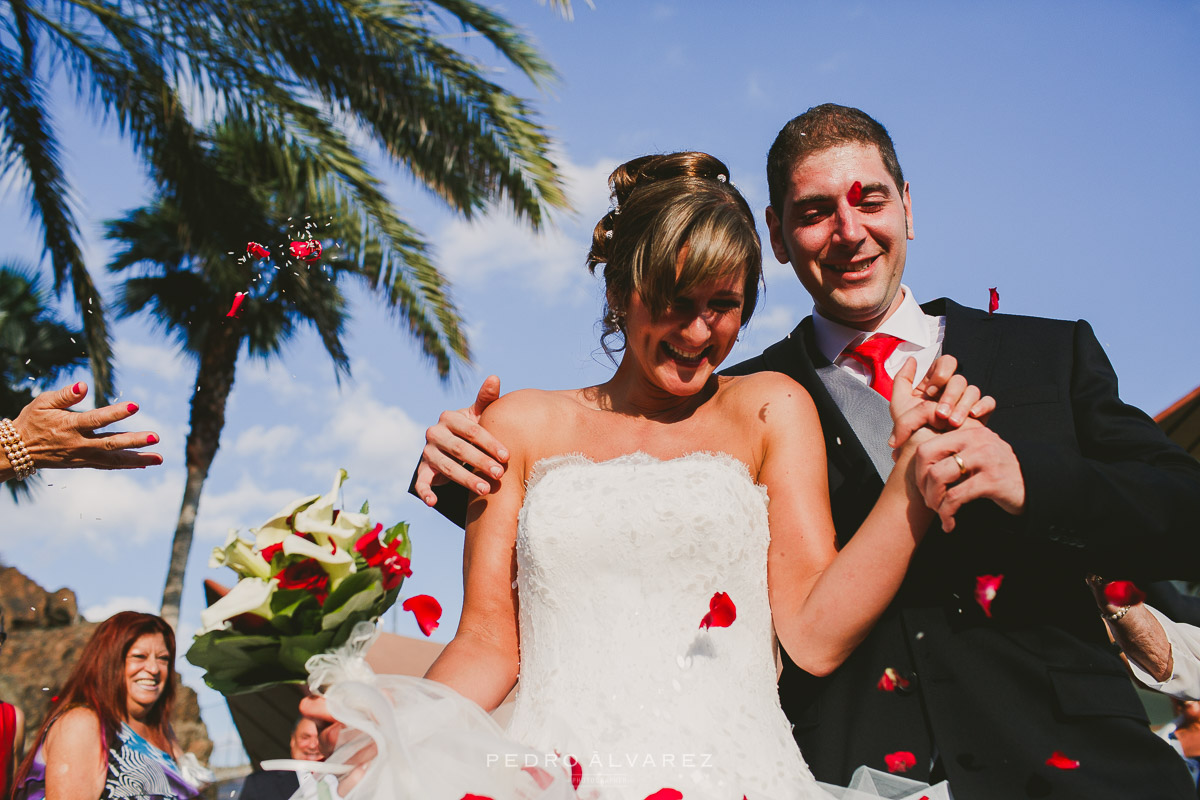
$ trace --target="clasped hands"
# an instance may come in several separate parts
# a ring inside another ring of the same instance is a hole
[[[905,407],[895,418],[896,426],[888,445],[898,450],[918,430],[926,429],[938,433],[918,445],[913,463],[918,487],[927,505],[938,514],[944,531],[954,530],[957,510],[975,499],[990,499],[1009,514],[1020,515],[1025,507],[1025,488],[1020,466],[1011,447],[985,425],[996,403],[958,373],[956,358],[942,354],[919,383],[912,387],[915,363],[904,365],[894,391],[911,391],[914,403]],[[484,410],[500,396],[500,379],[493,375],[485,379],[472,406],[442,413],[437,423],[426,431],[426,442],[412,489],[430,507],[438,500],[431,487],[448,482],[457,483],[480,495],[491,492],[507,467],[508,453],[504,445],[478,423]]]

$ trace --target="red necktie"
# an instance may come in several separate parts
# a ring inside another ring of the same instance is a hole
[[[870,387],[878,392],[886,399],[891,400],[893,388],[893,381],[884,368],[884,364],[903,340],[887,334],[877,334],[861,342],[856,346],[843,351],[843,355],[852,358],[860,363],[870,371]]]

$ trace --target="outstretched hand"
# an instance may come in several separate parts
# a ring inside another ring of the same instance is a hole
[[[160,440],[157,434],[149,431],[131,432],[98,432],[103,428],[129,418],[139,410],[135,403],[121,403],[83,412],[68,410],[86,397],[88,386],[81,382],[57,391],[41,393],[24,408],[12,423],[37,469],[69,468],[122,469],[142,468],[162,464],[161,454],[136,450],[157,444]]]
[[[492,488],[480,475],[489,475],[498,480],[504,473],[509,455],[507,449],[480,425],[479,421],[485,409],[500,396],[500,378],[493,375],[484,380],[473,405],[456,411],[448,410],[441,413],[438,423],[426,430],[426,441],[413,486],[415,493],[429,506],[435,506],[437,498],[431,487],[452,481],[479,495],[486,495]]]

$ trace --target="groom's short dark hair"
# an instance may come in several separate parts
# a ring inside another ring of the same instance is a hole
[[[898,191],[903,192],[904,180],[891,138],[883,125],[859,109],[829,103],[814,107],[788,122],[778,134],[768,153],[767,174],[770,204],[781,219],[785,195],[791,174],[797,164],[811,154],[836,146],[848,144],[874,145],[879,152],[884,165],[895,182]]]

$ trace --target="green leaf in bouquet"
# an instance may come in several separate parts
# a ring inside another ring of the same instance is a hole
[[[303,670],[298,674],[282,675],[278,667],[279,639],[274,636],[246,635],[231,631],[212,631],[196,638],[186,654],[187,661],[207,671],[204,678],[207,685],[223,694],[236,694],[252,691],[262,686],[283,682],[294,682],[304,678]]]
[[[369,515],[369,501],[364,500],[359,513],[363,515]]]
[[[399,538],[401,542],[397,549],[398,554],[411,559],[411,542],[408,535],[409,525],[405,522],[399,522],[384,532],[383,541],[383,545],[389,545],[395,540]]]
[[[302,679],[306,679],[307,675],[305,664],[312,656],[326,651],[336,646],[334,631],[322,631],[318,633],[302,634],[282,637],[278,652],[278,667],[282,670],[299,675]]]
[[[337,628],[353,612],[371,609],[384,594],[381,571],[377,568],[368,568],[345,578],[329,596],[326,600],[323,607],[325,613],[322,622],[322,629],[327,630]]]
[[[277,589],[271,597],[272,626],[283,633],[298,633],[308,630],[312,630],[315,626],[303,624],[307,621],[311,621],[313,615],[303,613],[309,611],[316,612],[316,616],[320,616],[320,605],[313,594],[303,589]]]

